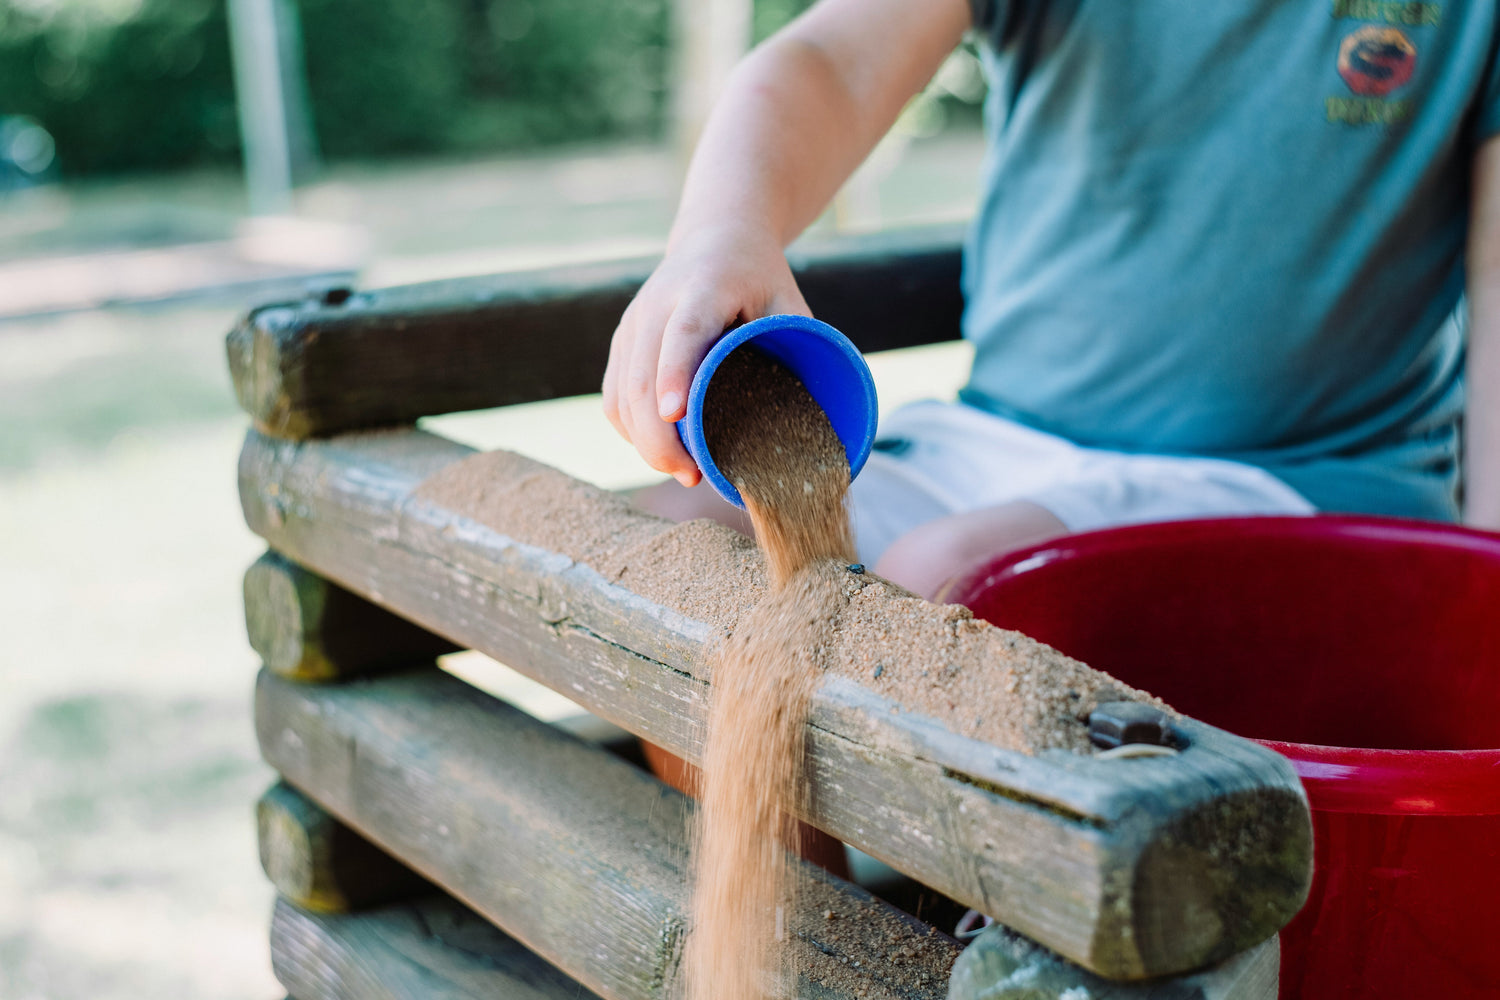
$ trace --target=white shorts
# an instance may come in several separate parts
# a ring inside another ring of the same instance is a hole
[[[1085,447],[958,402],[922,401],[898,409],[881,422],[875,449],[851,488],[851,506],[861,560],[870,565],[900,536],[922,524],[942,517],[1019,500],[1030,501],[1055,515],[1072,533],[1137,523],[1239,515],[1308,515],[1316,512],[1312,504],[1286,484],[1261,468],[1224,460],[1126,453]]]

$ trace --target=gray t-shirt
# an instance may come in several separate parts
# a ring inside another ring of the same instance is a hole
[[[1482,141],[1500,131],[1497,0],[1402,2],[1357,0],[972,0],[992,85],[985,113],[991,136],[984,197],[967,246],[965,331],[977,354],[963,400],[1088,446],[1244,460],[1270,469],[1323,509],[1454,519],[1464,349],[1463,268],[1473,156]]]

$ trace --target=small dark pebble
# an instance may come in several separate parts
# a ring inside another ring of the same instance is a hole
[[[874,669],[873,676],[877,679],[881,677],[884,671],[884,664],[877,664]]]
[[[848,571],[858,574],[864,573],[866,567],[861,563],[854,563],[847,566]]]

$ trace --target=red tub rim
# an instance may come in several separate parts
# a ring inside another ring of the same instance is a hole
[[[1500,815],[1500,748],[1477,750],[1414,750],[1332,746],[1258,739],[1254,740],[1290,758],[1316,810],[1393,815]],[[940,601],[990,588],[1007,577],[1033,571],[1085,548],[1092,552],[1129,550],[1140,536],[1170,531],[1178,539],[1219,538],[1231,525],[1239,538],[1259,536],[1313,540],[1340,537],[1455,548],[1488,553],[1500,562],[1500,533],[1426,521],[1355,515],[1317,515],[1216,518],[1122,526],[1061,537],[1012,552],[958,576],[943,588]]]

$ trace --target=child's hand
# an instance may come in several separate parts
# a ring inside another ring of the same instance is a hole
[[[681,443],[673,423],[685,415],[687,393],[696,370],[713,343],[732,325],[779,313],[809,314],[776,236],[752,226],[697,230],[671,243],[666,256],[626,310],[614,334],[603,384],[603,408],[608,419],[654,469],[670,474],[685,486],[697,485],[702,475]]]
[[[704,129],[690,167],[666,257],[630,305],[614,335],[602,392],[606,416],[652,466],[691,487],[702,477],[671,424],[683,416],[690,382],[707,350],[730,325],[777,313],[809,313],[783,255],[783,248],[812,221],[958,43],[971,22],[968,0],[821,0],[750,54],[734,71]]]

